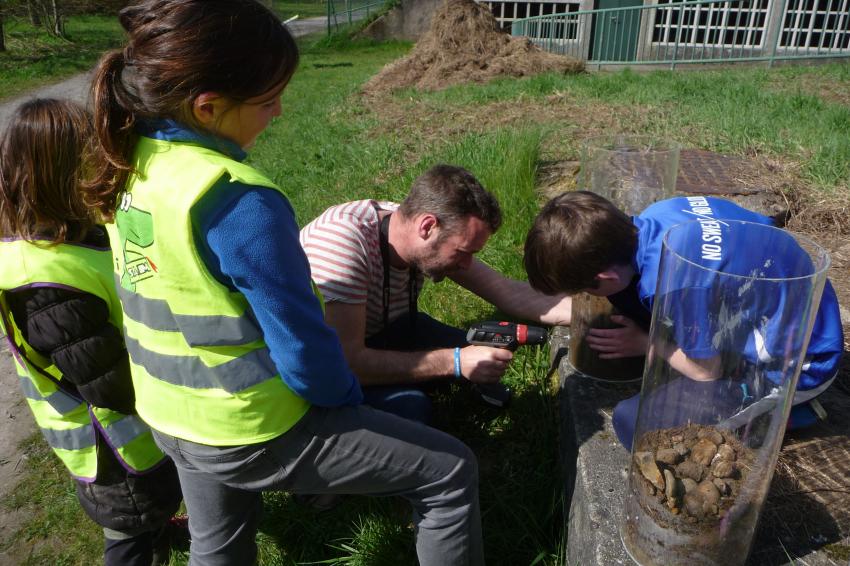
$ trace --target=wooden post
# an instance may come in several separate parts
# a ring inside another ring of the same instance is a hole
[[[613,360],[600,359],[596,351],[589,348],[585,341],[585,337],[590,328],[614,328],[618,326],[610,321],[610,316],[616,312],[610,302],[604,297],[597,297],[584,293],[573,296],[569,354],[571,364],[579,371],[592,377],[608,380],[625,380],[638,379],[642,377],[644,362],[644,357],[625,358]]]

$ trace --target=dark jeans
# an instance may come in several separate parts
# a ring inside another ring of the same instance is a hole
[[[154,531],[148,531],[132,535],[128,535],[114,531],[105,530],[104,561],[104,566],[151,566],[154,562],[154,556],[158,538],[161,533],[161,529]],[[158,560],[167,559],[167,556],[159,556]]]
[[[366,347],[383,350],[410,351],[460,347],[467,345],[465,331],[442,323],[423,313],[417,313],[415,327],[411,326],[409,315],[405,315],[394,321],[385,329],[366,339]],[[403,385],[363,387],[364,403],[375,408],[423,423],[429,423],[432,410],[431,402],[427,394],[441,383],[447,383],[448,379],[421,386]]]

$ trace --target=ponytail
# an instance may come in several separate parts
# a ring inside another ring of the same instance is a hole
[[[122,189],[131,171],[130,156],[135,140],[133,129],[136,117],[121,78],[124,67],[124,53],[117,49],[108,53],[102,57],[96,69],[91,92],[94,128],[96,136],[96,152],[91,179],[82,188],[86,204],[95,209],[107,220],[113,216],[118,194]]]
[[[129,37],[125,50],[107,53],[98,64],[92,86],[92,96],[97,155],[92,180],[84,189],[87,204],[107,219],[112,219],[118,196],[132,171],[131,156],[136,140],[135,125],[140,120],[170,119],[200,130],[191,113],[192,102],[203,92],[213,92],[239,103],[268,92],[288,82],[298,65],[298,49],[293,37],[275,14],[256,0],[139,0],[121,10],[119,21]]]

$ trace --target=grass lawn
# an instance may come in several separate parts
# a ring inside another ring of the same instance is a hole
[[[850,86],[850,66],[843,64],[770,70],[732,69],[693,73],[611,73],[498,80],[487,85],[455,87],[439,93],[402,92],[394,96],[366,100],[356,94],[360,85],[383,65],[406,52],[409,44],[351,44],[327,41],[304,50],[301,67],[283,97],[283,113],[260,138],[250,160],[280,184],[289,195],[302,226],[331,204],[362,198],[401,199],[415,176],[436,162],[452,162],[470,169],[500,198],[506,222],[480,255],[485,261],[513,277],[522,277],[521,256],[523,238],[540,202],[535,190],[539,165],[550,160],[577,160],[581,140],[594,133],[622,131],[660,133],[690,146],[787,163],[797,179],[825,194],[846,194],[850,183],[850,105],[844,96]],[[498,412],[476,405],[465,390],[442,396],[436,403],[437,426],[461,438],[477,452],[481,468],[481,500],[487,559],[490,565],[559,565],[563,548],[560,469],[557,460],[557,412],[551,387],[544,377],[547,359],[544,351],[520,350],[506,378],[517,394],[509,411]],[[295,505],[286,493],[268,494],[259,537],[261,565],[306,563],[392,566],[415,563],[412,529],[408,507],[402,501],[350,498],[334,511],[318,515]],[[90,564],[98,562],[99,533],[73,503],[73,488],[39,440],[25,446],[33,474],[8,506],[27,506],[32,518],[22,531],[0,546],[34,545],[28,564]],[[420,307],[443,321],[460,326],[499,315],[489,306],[451,283],[426,286]],[[186,564],[186,552],[174,552],[171,565]],[[73,533],[49,525],[80,525]]]
[[[325,0],[313,0],[289,1],[273,0],[273,6],[276,12],[285,20],[297,15],[300,19],[314,17],[323,17],[327,15],[327,4]]]
[[[0,99],[7,98],[45,84],[49,84],[90,69],[104,51],[120,46],[125,38],[116,18],[103,16],[72,16],[66,22],[67,40],[50,36],[40,28],[33,27],[26,20],[14,19],[4,21],[7,51],[0,53]]]

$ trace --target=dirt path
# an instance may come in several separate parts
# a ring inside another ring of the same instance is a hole
[[[21,103],[32,98],[38,97],[65,98],[78,101],[84,104],[87,99],[91,77],[91,73],[81,73],[61,82],[41,88],[33,92],[0,103],[0,130],[5,129],[9,119],[17,106]]]
[[[36,431],[34,420],[21,393],[16,372],[7,346],[4,341],[0,355],[0,501],[13,490],[22,476],[24,469],[24,457],[18,450],[19,443]],[[0,509],[0,540],[5,540],[20,523],[22,518],[16,513]],[[0,564],[8,563],[9,556],[0,552]]]

